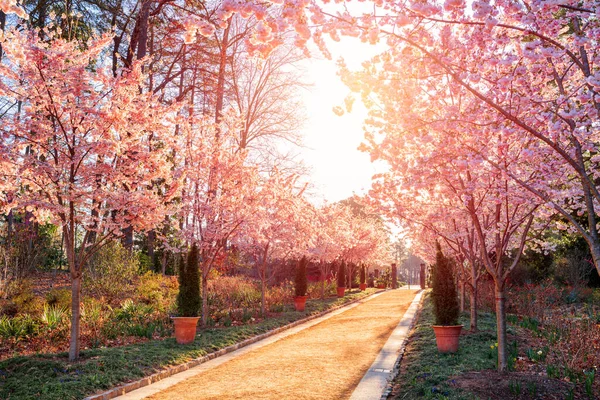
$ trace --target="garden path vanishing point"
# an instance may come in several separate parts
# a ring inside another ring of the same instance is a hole
[[[249,352],[224,363],[204,371],[147,398],[155,400],[208,399],[348,399],[377,356],[379,352],[413,300],[416,290],[392,290],[384,293],[351,309],[290,336]]]

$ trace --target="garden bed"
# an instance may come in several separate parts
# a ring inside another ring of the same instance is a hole
[[[437,399],[441,398],[456,399],[582,399],[597,398],[598,388],[592,376],[587,385],[585,376],[581,379],[571,378],[560,375],[553,376],[553,366],[544,364],[548,351],[544,344],[542,337],[523,327],[523,323],[508,325],[509,361],[509,372],[501,374],[496,371],[497,357],[495,315],[490,313],[479,313],[479,332],[470,334],[468,316],[462,315],[460,322],[466,326],[461,336],[459,352],[452,354],[438,354],[432,329],[433,317],[430,298],[427,294],[413,330],[410,335],[406,351],[400,366],[400,373],[394,381],[389,399]],[[517,322],[522,320],[512,317],[510,321]]]
[[[123,346],[85,350],[81,352],[81,360],[76,363],[67,363],[67,353],[45,354],[13,357],[0,362],[0,398],[21,399],[37,398],[52,399],[79,399],[91,394],[149,375],[167,366],[181,364],[287,324],[373,294],[376,289],[369,289],[364,292],[352,291],[343,298],[328,298],[324,300],[312,300],[308,302],[305,312],[296,312],[291,305],[280,313],[269,318],[242,326],[236,326],[207,329],[200,332],[193,344],[182,346],[176,344],[174,339],[154,340]]]

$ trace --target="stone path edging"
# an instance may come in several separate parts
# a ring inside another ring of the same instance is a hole
[[[419,290],[411,304],[381,350],[376,359],[365,374],[351,395],[350,400],[370,400],[375,399],[386,400],[392,389],[392,382],[399,373],[399,366],[405,351],[409,335],[415,323],[418,313],[421,309],[422,305],[424,290]]]
[[[367,301],[387,290],[379,290],[371,295],[342,304],[321,312],[290,323],[237,343],[182,364],[168,367],[160,371],[138,380],[121,385],[99,394],[95,394],[84,398],[84,400],[109,400],[157,382],[176,374],[190,369],[211,360],[255,343],[264,339],[325,315],[362,301]]]
[[[411,322],[408,332],[399,351],[398,358],[390,375],[389,374],[388,382],[384,391],[381,397],[381,400],[386,400],[393,389],[392,384],[393,380],[397,377],[400,371],[400,365],[407,346],[410,333],[414,327],[417,319],[422,308],[423,302],[425,297],[424,294],[427,290],[422,289],[417,293],[422,294],[419,300],[418,304],[418,308],[412,321]]]

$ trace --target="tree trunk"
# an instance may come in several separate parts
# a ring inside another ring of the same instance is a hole
[[[266,312],[265,300],[265,296],[266,284],[265,283],[264,270],[263,273],[261,277],[261,316],[265,318]]]
[[[460,313],[463,313],[465,310],[465,296],[466,284],[461,274],[460,281],[459,289],[460,293]]]
[[[503,284],[496,283],[495,290],[495,298],[497,327],[498,359],[498,372],[506,372],[508,367],[507,360],[507,347],[506,326],[505,303],[505,294],[503,290]]]
[[[203,265],[202,284],[202,310],[201,323],[202,327],[206,327],[208,318],[208,300],[207,281],[208,271],[204,269]]]
[[[150,230],[147,235],[147,240],[148,256],[153,270],[155,270],[155,244],[156,234],[155,230]]]
[[[476,280],[474,280],[472,289],[470,295],[470,332],[478,332],[478,316],[477,311],[478,313],[477,300],[477,284]]]
[[[71,306],[71,329],[69,353],[69,361],[73,362],[79,358],[80,346],[80,325],[81,315],[80,311],[81,279],[81,274],[74,276],[72,274],[72,280],[71,293],[72,297]]]
[[[471,332],[478,332],[478,307],[477,303],[478,289],[478,270],[475,263],[471,262],[471,282],[470,305],[470,328]]]
[[[129,226],[123,229],[122,228],[123,238],[123,246],[130,252],[134,251],[133,250],[133,227]]]
[[[162,254],[161,267],[161,272],[164,277],[166,274],[167,256],[167,251],[168,250],[164,249]]]
[[[325,296],[325,273],[323,265],[322,264],[320,269],[321,287],[321,299],[324,300]]]

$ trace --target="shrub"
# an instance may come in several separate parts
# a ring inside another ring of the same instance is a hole
[[[282,312],[285,308],[285,304],[290,304],[293,300],[293,295],[294,293],[291,281],[286,281],[279,285],[273,286],[268,289],[266,295],[266,302],[270,311],[275,312]]]
[[[217,312],[223,310],[227,312],[245,308],[256,308],[260,306],[260,292],[253,283],[247,278],[240,276],[220,276],[208,282],[208,301],[210,309],[210,315],[214,315],[213,312]]]
[[[68,308],[66,307],[44,305],[43,311],[40,319],[44,324],[48,331],[60,330],[61,326],[65,323],[69,315]]]
[[[9,318],[5,316],[0,317],[0,337],[7,339],[11,338],[17,341],[37,333],[39,327],[35,320],[29,315],[25,315],[21,316],[18,316],[14,318]]]
[[[459,307],[456,285],[455,287],[452,264],[450,260],[442,252],[439,242],[436,246],[436,262],[433,267],[432,276],[432,297],[434,309],[435,321],[436,325],[458,325]]]
[[[46,304],[52,307],[65,308],[69,308],[71,305],[71,290],[62,288],[64,289],[53,289],[46,294]]]
[[[360,270],[360,284],[365,284],[366,282],[366,269],[365,265],[361,265]]]
[[[195,242],[188,253],[186,263],[181,264],[182,267],[179,276],[179,292],[177,298],[177,308],[179,316],[188,317],[196,317],[200,308],[201,303],[200,292],[200,281],[198,265],[198,249]]]
[[[299,261],[296,269],[295,282],[295,296],[306,296],[307,292],[307,282],[306,269],[308,262],[307,258],[304,255],[300,261]]]
[[[337,286],[341,288],[341,287],[345,287],[346,279],[345,273],[346,268],[346,264],[344,260],[343,259],[339,266],[337,273]]]
[[[8,292],[10,299],[14,304],[16,308],[16,313],[23,314],[40,315],[42,308],[42,302],[40,298],[36,297],[33,291],[33,286],[31,281],[27,279],[18,281],[11,284]]]
[[[109,243],[99,250],[91,259],[83,276],[84,289],[98,297],[103,297],[110,303],[117,303],[123,296],[123,294],[128,292],[134,279],[137,275],[139,267],[139,261],[135,254],[123,247],[119,241],[114,241]]]
[[[150,305],[163,312],[171,310],[173,308],[177,294],[178,283],[174,278],[151,272],[148,272],[138,277],[136,288],[136,297],[139,302]]]

